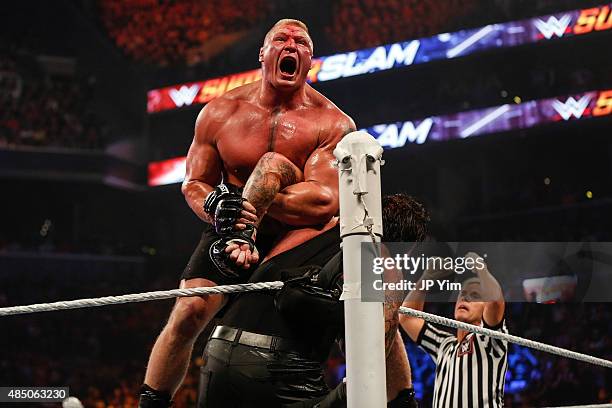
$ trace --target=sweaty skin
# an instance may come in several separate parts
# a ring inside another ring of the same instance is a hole
[[[311,64],[313,46],[310,37],[301,27],[286,23],[275,26],[266,36],[258,58],[262,64],[262,80],[235,89],[212,101],[202,109],[196,121],[194,138],[188,153],[186,177],[181,189],[187,202],[199,218],[209,223],[214,222],[203,209],[204,198],[222,180],[240,186],[252,181],[242,196],[254,204],[245,202],[241,218],[236,225],[251,223],[279,236],[268,257],[284,252],[320,234],[335,225],[338,208],[338,178],[332,153],[339,139],[356,128],[353,121],[325,97],[306,84],[306,77]],[[170,397],[174,394],[185,376],[195,341],[203,329],[227,300],[223,294],[177,299],[169,320],[154,345],[146,371],[145,384],[154,390],[166,392]],[[239,267],[247,268],[259,259],[241,246],[230,257]],[[213,286],[218,283],[205,278],[181,280],[181,287]],[[259,171],[254,173],[255,166],[262,160]]]
[[[200,113],[196,121],[195,135],[187,157],[187,172],[183,187],[183,192],[189,205],[200,218],[207,222],[213,222],[202,208],[203,199],[221,180],[222,173],[225,181],[243,187],[252,175],[250,184],[265,185],[266,171],[253,172],[260,159],[270,151],[281,155],[296,169],[287,172],[287,179],[282,183],[289,186],[269,197],[270,189],[246,190],[244,194],[254,207],[245,207],[245,220],[252,220],[251,208],[255,207],[257,221],[253,222],[258,225],[264,216],[274,219],[280,227],[279,238],[268,257],[275,256],[319,235],[337,223],[338,201],[338,177],[334,162],[333,150],[341,137],[356,129],[353,121],[330,101],[305,82],[312,56],[312,44],[305,30],[293,25],[281,25],[269,33],[260,52],[263,80],[237,88],[210,102]],[[291,75],[281,70],[281,62],[286,58],[294,60],[295,70]]]

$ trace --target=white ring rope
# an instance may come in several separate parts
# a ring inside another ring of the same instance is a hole
[[[419,318],[435,323],[454,328],[460,329],[474,333],[486,335],[493,338],[507,341],[512,343],[568,358],[586,362],[608,368],[612,368],[612,361],[607,360],[569,350],[516,336],[492,330],[436,315],[413,309],[400,306],[399,313]]]
[[[14,315],[83,308],[158,300],[179,297],[186,297],[213,294],[223,294],[263,290],[277,290],[282,288],[284,282],[278,281],[266,282],[206,287],[187,288],[131,294],[93,298],[80,299],[76,300],[18,306],[0,308],[0,316]]]
[[[104,306],[166,299],[177,297],[186,297],[213,294],[223,294],[264,290],[278,290],[282,288],[284,283],[280,281],[265,282],[207,287],[187,288],[112,296],[27,305],[0,308],[0,316],[17,315],[53,311]],[[612,368],[612,361],[607,360],[538,342],[531,340],[465,323],[440,316],[400,306],[399,313],[408,315],[446,326],[492,337],[501,340],[568,358],[586,362],[608,368]]]

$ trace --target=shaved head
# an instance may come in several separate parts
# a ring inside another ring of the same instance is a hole
[[[274,24],[266,34],[264,40],[264,44],[268,42],[272,33],[274,32],[276,28],[286,25],[290,25],[299,27],[304,30],[310,38],[309,31],[307,25],[303,22],[299,20],[295,19],[281,19]],[[312,46],[312,39],[311,44]]]

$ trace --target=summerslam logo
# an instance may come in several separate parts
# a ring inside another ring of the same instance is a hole
[[[431,117],[418,122],[409,121],[389,124],[376,125],[364,130],[374,136],[383,148],[394,148],[401,147],[408,143],[422,144],[426,142],[434,124],[434,121]]]
[[[408,66],[413,64],[421,44],[420,40],[408,41],[410,42],[397,43],[364,50],[345,53],[319,58],[317,66],[314,65],[309,74],[309,82],[334,80],[340,78],[347,77],[380,71],[403,66]]]
[[[554,16],[550,16],[545,20],[541,18],[536,18],[532,21],[534,25],[540,33],[539,38],[551,39],[554,37],[562,37],[569,34],[578,35],[586,34],[595,31],[604,31],[612,28],[612,15],[610,5],[586,9],[579,12],[567,13],[560,17]],[[573,25],[572,22],[577,15],[576,21]]]
[[[365,50],[351,52],[313,59],[311,68],[307,76],[307,81],[311,83],[326,81],[388,69],[400,66],[412,65],[420,46],[419,40],[402,43],[397,43]],[[204,104],[215,98],[235,88],[261,79],[261,69],[251,71],[184,85],[153,90],[148,92],[148,98],[147,111],[151,113],[169,109],[173,109],[196,104]]]

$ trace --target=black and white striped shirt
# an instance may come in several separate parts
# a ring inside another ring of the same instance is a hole
[[[420,346],[430,355],[436,364],[436,371],[433,404],[433,408],[456,408],[460,407],[471,408],[502,407],[505,376],[507,368],[507,359],[508,345],[506,341],[497,340],[484,335],[469,333],[462,342],[458,344],[456,336],[425,322],[416,342]],[[506,333],[505,320],[494,328],[484,324],[484,327]]]

